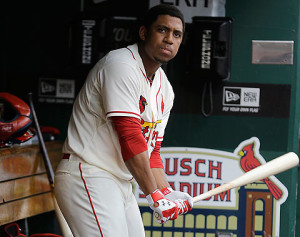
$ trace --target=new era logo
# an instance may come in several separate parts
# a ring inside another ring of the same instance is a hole
[[[224,87],[223,90],[223,105],[228,106],[235,106],[254,107],[259,107],[260,101],[260,88],[237,87]]]
[[[62,79],[48,78],[40,78],[39,85],[39,96],[45,97],[68,98],[74,98],[75,96],[75,81],[73,80]]]
[[[223,105],[240,105],[241,92],[241,88],[230,88],[224,87],[223,101]]]
[[[226,100],[227,102],[236,101],[240,99],[240,96],[239,95],[234,93],[230,91],[226,91],[226,95],[224,96],[226,96]]]

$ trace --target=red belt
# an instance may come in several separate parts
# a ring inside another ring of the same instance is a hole
[[[63,159],[69,159],[70,155],[69,153],[64,153],[63,156],[62,160]]]

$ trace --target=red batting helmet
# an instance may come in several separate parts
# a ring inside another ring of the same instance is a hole
[[[32,122],[32,117],[30,108],[24,101],[17,97],[9,93],[0,92],[0,143],[15,142],[19,143],[25,141],[22,139],[17,139],[22,136],[26,133]]]

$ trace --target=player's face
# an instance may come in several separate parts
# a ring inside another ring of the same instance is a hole
[[[174,17],[167,15],[159,15],[156,21],[152,24],[148,30],[144,29],[144,49],[146,54],[149,59],[161,64],[165,63],[174,58],[177,53],[183,37],[183,27],[182,22],[180,18]]]

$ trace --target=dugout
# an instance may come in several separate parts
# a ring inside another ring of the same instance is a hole
[[[229,80],[213,81],[211,97],[207,94],[203,105],[203,82],[200,76],[186,75],[186,54],[180,50],[178,57],[166,68],[176,96],[174,108],[167,129],[163,147],[197,147],[232,152],[238,144],[252,137],[260,138],[260,153],[266,161],[290,151],[295,151],[299,156],[299,95],[300,91],[299,82],[299,22],[300,2],[295,0],[287,1],[274,0],[258,1],[251,0],[245,1],[227,0],[225,6],[225,17],[232,18],[231,63]],[[78,62],[77,40],[82,39],[83,35],[70,37],[74,32],[69,29],[78,27],[77,23],[86,20],[84,27],[95,29],[103,24],[103,19],[111,19],[115,17],[131,22],[138,18],[148,7],[149,1],[132,1],[108,0],[98,4],[91,0],[68,0],[44,2],[30,1],[13,3],[6,1],[3,8],[3,36],[1,64],[2,77],[0,83],[1,91],[6,91],[16,95],[25,100],[29,91],[33,92],[37,111],[41,125],[56,126],[61,132],[58,139],[63,141],[72,105],[72,101],[79,89],[91,64]],[[300,236],[300,204],[297,200],[299,169],[294,169],[276,176],[289,191],[287,200],[282,204],[280,222],[280,236]],[[258,90],[260,94],[259,104],[255,106],[234,106],[223,101],[225,91],[232,92],[241,91],[245,88],[254,88],[249,95],[248,100],[258,100],[254,95]],[[106,50],[117,45],[110,45],[103,49],[97,43],[92,55],[88,50],[84,51],[86,62],[93,62]],[[279,62],[277,57],[263,58],[257,53],[267,49],[274,44],[275,53],[281,50],[287,53]],[[172,4],[188,4],[192,6],[197,2],[203,5],[212,4],[213,0],[183,1],[160,1]],[[49,91],[40,91],[43,84],[47,89],[61,85],[65,97],[57,97]],[[209,116],[202,115],[202,107],[213,110]],[[45,222],[44,227],[53,228]],[[54,218],[51,212],[47,218]],[[75,32],[84,32],[82,28]],[[236,214],[228,213],[229,217]],[[217,219],[219,214],[213,214]],[[97,37],[101,37],[96,30]]]

